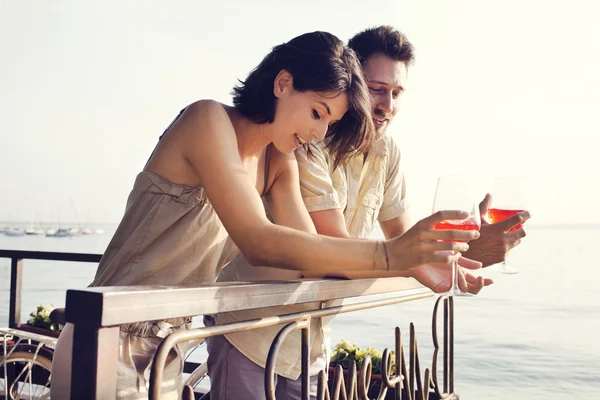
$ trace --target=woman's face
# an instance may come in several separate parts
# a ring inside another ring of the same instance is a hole
[[[348,109],[348,99],[346,93],[334,93],[306,91],[302,92],[294,90],[292,77],[287,71],[282,70],[275,80],[274,93],[277,99],[275,118],[273,123],[274,131],[273,143],[278,150],[285,153],[289,153],[300,147],[305,143],[315,140],[320,141],[324,139],[330,125],[341,119]]]

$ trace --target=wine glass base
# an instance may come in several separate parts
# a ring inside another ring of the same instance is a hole
[[[500,272],[504,274],[518,274],[520,271],[518,269],[510,267],[504,266],[500,268]]]
[[[461,290],[457,288],[447,292],[441,293],[439,293],[440,296],[444,296],[461,297],[476,297],[474,294],[466,292],[461,291]]]

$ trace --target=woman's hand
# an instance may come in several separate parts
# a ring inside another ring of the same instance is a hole
[[[452,264],[428,264],[416,268],[410,271],[410,276],[414,278],[423,285],[429,288],[436,293],[442,293],[448,291],[452,284]],[[461,256],[458,261],[459,265],[458,285],[461,291],[468,292],[474,294],[479,293],[483,287],[493,284],[493,280],[488,278],[478,277],[468,272],[468,270],[475,270],[482,267],[481,263]]]
[[[447,220],[465,220],[469,215],[466,211],[448,210],[443,210],[421,220],[402,235],[386,242],[388,252],[390,271],[411,269],[422,265],[435,263],[448,264],[458,261],[461,252],[466,252],[469,247],[466,241],[477,239],[480,235],[476,230],[438,230],[434,229],[435,224]]]

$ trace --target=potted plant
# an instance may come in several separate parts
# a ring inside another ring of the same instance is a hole
[[[50,319],[50,313],[55,309],[55,305],[41,305],[37,306],[36,310],[30,313],[30,317],[26,324],[19,327],[21,329],[47,336],[58,337],[63,327],[61,324],[54,322]]]
[[[382,383],[382,373],[381,369],[382,359],[382,354],[373,347],[362,349],[359,348],[356,343],[345,340],[342,340],[336,345],[332,355],[329,367],[329,371],[330,383],[333,378],[336,366],[341,365],[344,371],[344,377],[347,378],[349,366],[353,361],[356,363],[357,371],[360,371],[361,366],[365,359],[371,358],[371,381],[369,389],[369,397],[377,397]],[[392,363],[391,369],[393,375],[395,372],[394,353],[393,351],[391,359]],[[389,389],[386,398],[393,398],[394,389]]]

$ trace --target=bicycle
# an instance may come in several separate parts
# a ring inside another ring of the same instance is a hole
[[[17,400],[26,399],[37,400],[50,399],[50,381],[53,351],[57,339],[19,329],[0,328],[0,400]]]
[[[0,328],[0,400],[50,400],[51,374],[52,360],[57,338],[46,335],[41,330],[23,325],[18,329]],[[182,400],[193,400],[197,399],[202,400],[209,400],[209,392],[195,392],[196,387],[207,377],[207,363],[202,363],[191,371],[183,385]],[[64,308],[56,308],[50,315],[51,320],[62,325],[66,323]],[[204,343],[204,339],[190,343],[191,350],[186,356],[185,360]]]

